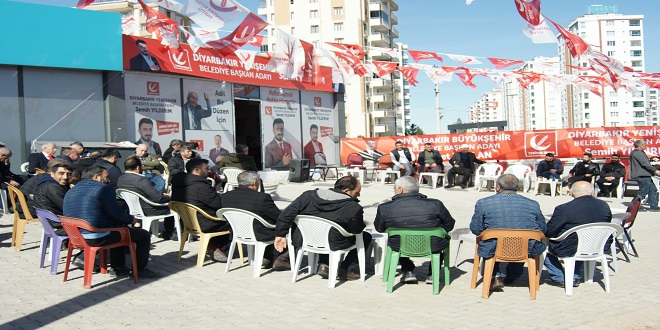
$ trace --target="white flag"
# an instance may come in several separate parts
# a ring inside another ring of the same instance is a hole
[[[298,78],[298,76],[302,74],[301,69],[305,64],[305,52],[299,39],[283,31],[278,29],[275,36],[275,47],[271,55],[271,59],[267,65],[267,69],[273,71],[277,72],[289,78]]]
[[[239,49],[234,52],[234,53],[238,58],[241,62],[245,70],[249,70],[252,69],[257,51],[251,50],[247,50]]]
[[[190,33],[186,30],[183,27],[179,26],[180,31],[183,33],[185,39],[188,44],[192,49],[194,53],[197,53],[199,48],[205,46],[203,42],[198,38],[194,35]]]
[[[539,24],[536,26],[528,23],[526,27],[523,29],[523,33],[532,40],[534,44],[543,43],[558,43],[557,39],[544,18],[543,17]]]
[[[134,17],[128,17],[122,19],[122,33],[128,35],[132,35],[135,31],[135,30],[138,26],[138,24]]]
[[[199,25],[209,29],[218,29],[224,26],[228,22],[249,13],[249,10],[233,0],[188,0],[185,5],[182,12],[183,15],[187,16]]]
[[[194,25],[190,27],[194,33],[196,37],[204,43],[209,43],[207,42],[212,41],[220,39],[220,37],[217,30],[204,28],[197,26]]]
[[[155,3],[160,6],[173,11],[180,12],[183,8],[183,4],[180,3],[174,0],[149,0],[149,2],[154,3]]]
[[[464,64],[471,65],[482,64],[481,62],[476,59],[476,57],[472,56],[460,55],[446,54],[449,58],[453,60]]]
[[[424,71],[427,76],[435,83],[440,83],[453,80],[452,79],[452,73],[446,71],[441,68],[437,67],[433,67],[429,68],[425,68]]]

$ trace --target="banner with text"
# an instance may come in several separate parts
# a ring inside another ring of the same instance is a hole
[[[269,58],[262,56],[256,56],[250,69],[246,69],[243,63],[249,61],[238,59],[237,55],[220,56],[218,52],[210,48],[200,48],[196,54],[187,44],[181,44],[179,50],[175,52],[164,47],[157,40],[123,35],[123,55],[124,69],[130,70],[167,72],[228,81],[261,86],[270,86],[306,90],[310,90],[332,92],[332,70],[328,67],[321,67],[319,71],[320,77],[317,84],[304,83],[281,76],[277,73],[266,69]]]
[[[321,151],[325,155],[327,164],[337,164],[336,155],[336,144],[339,142],[335,135],[335,115],[332,93],[301,91],[302,121],[302,142],[304,143],[303,154],[305,159],[309,159],[312,167],[315,165],[314,154]]]
[[[299,91],[295,90],[265,87],[261,87],[261,96],[262,130],[263,160],[264,168],[281,169],[285,168],[288,169],[291,159],[299,159],[304,158],[301,149],[301,129],[299,95]]]
[[[377,143],[375,149],[384,153],[388,153],[394,149],[394,145],[397,140],[401,140],[405,147],[416,153],[423,151],[425,142],[431,143],[441,154],[444,160],[449,159],[463,144],[467,144],[471,151],[475,153],[478,158],[484,160],[509,160],[542,159],[546,153],[552,152],[559,158],[580,158],[584,153],[589,152],[596,158],[605,158],[616,152],[622,157],[628,157],[633,148],[633,141],[638,140],[646,140],[648,147],[646,151],[648,155],[660,155],[660,127],[640,126],[638,127],[619,127],[585,128],[531,131],[504,131],[405,136],[393,136],[374,138],[349,138],[341,139],[341,159],[344,165],[349,154],[356,153],[365,150],[367,141],[373,140]]]
[[[129,130],[126,135],[137,144],[145,142],[150,145],[149,153],[156,154],[165,151],[172,139],[182,139],[182,130],[180,126],[181,115],[180,86],[179,79],[165,76],[149,74],[126,73],[124,80],[125,88],[126,123]]]

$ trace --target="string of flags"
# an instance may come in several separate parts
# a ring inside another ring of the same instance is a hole
[[[600,87],[610,87],[617,90],[622,88],[635,94],[642,83],[652,88],[660,88],[660,73],[635,72],[617,60],[594,49],[578,36],[573,34],[541,13],[541,0],[514,0],[515,8],[527,23],[522,32],[535,43],[557,43],[558,41],[547,22],[551,23],[559,33],[572,57],[588,63],[588,67],[570,66],[570,68],[583,74],[547,74],[531,71],[523,71],[524,60],[452,54],[421,50],[407,50],[414,63],[403,65],[389,61],[365,61],[365,51],[360,45],[329,43],[317,47],[267,23],[235,0],[189,0],[184,4],[171,0],[147,0],[191,18],[195,24],[187,31],[175,21],[149,6],[142,0],[137,0],[146,15],[146,29],[155,35],[165,49],[177,52],[181,33],[195,53],[202,47],[210,48],[220,57],[235,55],[247,69],[251,69],[255,56],[267,56],[269,60],[266,69],[305,83],[318,84],[317,72],[322,64],[332,67],[334,83],[349,84],[352,77],[371,75],[388,79],[391,73],[399,71],[413,87],[418,83],[417,76],[421,70],[434,84],[449,81],[456,75],[464,85],[475,88],[474,78],[480,76],[488,78],[498,85],[505,79],[516,79],[524,89],[531,84],[545,81],[560,89],[570,84],[601,96]],[[274,29],[274,48],[267,52],[245,49],[246,45],[261,47],[265,36],[259,33],[269,27]],[[392,58],[398,57],[399,50],[391,48],[368,47],[369,51],[388,55]],[[222,38],[219,30],[228,23],[241,18],[242,22],[230,33]],[[122,21],[122,31],[133,31],[138,23],[131,16]],[[78,9],[92,4],[95,0],[78,0]],[[446,58],[460,64],[456,66],[443,65]],[[489,63],[496,69],[472,67]],[[432,61],[435,65],[419,63],[421,61]],[[519,67],[512,70],[504,70],[513,66]],[[470,5],[471,0],[467,0],[465,4]],[[591,71],[593,75],[583,75]]]

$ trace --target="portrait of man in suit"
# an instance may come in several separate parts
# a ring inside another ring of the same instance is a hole
[[[198,104],[198,94],[193,91],[189,91],[187,95],[187,100],[184,106],[183,111],[183,115],[184,129],[189,130],[201,130],[201,119],[209,117],[212,115],[212,111],[208,95],[205,92],[204,95],[207,107],[205,110],[202,106]]]
[[[149,71],[161,71],[161,69],[156,58],[150,55],[146,42],[142,40],[137,40],[136,45],[138,48],[140,53],[134,57],[130,59],[130,70]]]
[[[314,154],[319,153],[323,153],[323,147],[322,142],[318,141],[319,127],[315,124],[310,125],[310,141],[304,146],[303,150],[304,158],[310,160],[310,164],[312,167],[315,166]]]
[[[148,146],[147,153],[154,155],[158,158],[162,157],[162,152],[159,144],[152,140],[153,132],[153,121],[149,118],[142,118],[138,124],[138,132],[140,136],[139,140],[134,143],[137,145],[144,144]]]
[[[273,128],[274,138],[265,148],[265,157],[264,166],[269,168],[280,167],[286,167],[290,164],[292,157],[291,145],[288,142],[284,141],[284,121],[280,118],[276,118],[273,122]]]
[[[221,136],[219,135],[215,135],[214,138],[214,146],[209,152],[209,157],[214,164],[219,162],[223,157],[228,155],[229,151],[221,146],[222,140]]]

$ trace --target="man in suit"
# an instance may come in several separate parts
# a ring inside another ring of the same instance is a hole
[[[222,160],[222,159],[230,153],[227,149],[221,147],[221,145],[222,139],[220,135],[215,135],[214,138],[214,143],[215,147],[210,150],[209,153],[209,157],[214,164],[216,164]]]
[[[570,192],[574,199],[568,203],[562,204],[556,207],[551,218],[547,224],[547,228],[545,233],[546,237],[551,238],[557,237],[568,230],[580,225],[599,222],[610,223],[612,216],[609,205],[605,202],[593,197],[594,193],[593,186],[590,182],[584,181],[578,181],[573,184]],[[551,279],[545,283],[552,285],[564,287],[564,270],[557,257],[566,257],[575,255],[577,247],[577,234],[573,233],[561,242],[549,241],[548,253],[544,262]],[[577,261],[575,265],[575,270],[573,286],[576,287],[580,284],[581,279],[582,261]]]
[[[323,147],[322,143],[318,141],[318,136],[319,128],[315,123],[310,126],[310,141],[304,146],[303,150],[304,158],[310,160],[310,166],[313,167],[315,166],[315,162],[314,155],[319,152],[323,154]]]
[[[28,169],[28,173],[35,174],[36,169],[40,169],[47,172],[47,165],[48,161],[54,158],[54,154],[56,150],[56,144],[49,142],[45,142],[41,147],[41,152],[37,153],[33,153],[28,156],[28,162],[29,164]]]
[[[429,172],[442,173],[444,170],[443,158],[437,150],[433,149],[433,145],[430,143],[425,143],[425,150],[419,153],[417,160],[420,167],[419,172]]]
[[[376,164],[383,155],[383,153],[375,149],[376,145],[376,141],[374,140],[369,140],[366,144],[367,148],[363,151],[359,152],[358,154],[362,157],[363,161],[372,161]]]
[[[153,121],[149,118],[144,118],[140,119],[138,126],[138,132],[140,135],[140,139],[134,143],[137,145],[142,144],[146,144],[148,148],[147,151],[148,153],[154,155],[158,158],[161,158],[162,154],[161,148],[159,144],[152,140],[153,132]]]
[[[132,191],[137,193],[154,203],[164,204],[170,202],[170,196],[158,191],[151,180],[142,174],[142,163],[138,157],[132,156],[127,158],[124,163],[125,173],[120,176],[117,184],[118,188]],[[163,206],[153,206],[143,201],[140,201],[141,208],[146,216],[164,215],[171,214],[167,205]],[[170,240],[175,227],[173,217],[167,217],[164,221],[164,230],[161,236],[164,240]],[[149,228],[144,229],[149,230]]]
[[[273,121],[272,130],[273,128],[274,138],[265,148],[265,156],[264,167],[270,168],[279,167],[288,167],[292,158],[292,154],[291,145],[287,142],[283,140],[284,136],[284,122],[281,118],[277,118]]]
[[[462,144],[460,152],[455,152],[449,161],[452,167],[446,174],[447,180],[447,184],[444,188],[450,188],[454,186],[454,175],[458,174],[464,176],[460,185],[462,189],[466,189],[471,175],[475,168],[475,164],[482,164],[486,162],[477,159],[474,153],[470,152],[467,144]]]
[[[249,171],[244,171],[238,175],[238,188],[222,195],[222,203],[223,207],[235,208],[245,210],[254,213],[262,218],[269,223],[275,225],[281,211],[275,204],[270,194],[257,191],[261,185],[261,180],[257,172]],[[282,254],[274,249],[273,245],[269,245],[266,249],[262,266],[265,270],[272,267],[275,271],[291,270],[288,255],[288,251]],[[255,220],[253,222],[253,228],[257,241],[263,241],[274,240],[275,236],[275,230],[267,228],[259,222]]]
[[[134,57],[130,59],[130,70],[151,71],[161,71],[158,62],[154,57],[150,55],[146,42],[142,40],[137,40],[136,45],[138,48],[140,53]]]
[[[198,103],[198,94],[193,91],[189,91],[187,95],[187,101],[184,105],[183,109],[183,117],[184,129],[189,130],[202,130],[201,119],[209,117],[212,115],[212,111],[208,95],[204,92],[204,97],[207,105],[207,109],[203,109]]]

